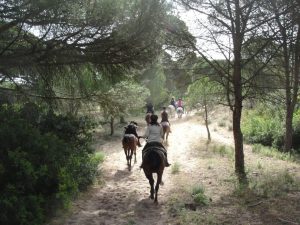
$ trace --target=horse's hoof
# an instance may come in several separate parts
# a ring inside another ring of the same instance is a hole
[[[150,195],[149,198],[151,199],[155,199],[153,198],[155,197]]]

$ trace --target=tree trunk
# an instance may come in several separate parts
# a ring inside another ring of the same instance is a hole
[[[120,122],[121,124],[125,124],[126,122],[124,116],[120,116]]]
[[[211,140],[211,138],[210,131],[208,125],[208,113],[206,101],[204,105],[205,107],[205,124],[207,131],[208,138],[208,142],[212,141]]]
[[[291,103],[289,104],[287,104],[286,112],[285,127],[285,136],[284,151],[289,153],[292,147],[292,143],[293,129],[292,125],[293,115],[293,111],[294,111],[292,106]]]
[[[286,52],[285,58],[286,78],[286,111],[285,132],[285,136],[284,151],[286,152],[290,152],[292,148],[293,138],[293,115],[296,103],[297,103],[298,96],[299,82],[300,60],[300,53],[299,55],[300,49],[300,20],[299,18],[298,27],[297,38],[296,38],[294,58],[294,67],[292,79],[293,79],[293,85],[291,88],[290,84],[289,73],[290,75],[288,56],[287,51],[288,53],[288,49],[284,49]]]
[[[246,177],[244,165],[244,161],[243,142],[243,134],[242,134],[240,125],[242,109],[241,107],[235,106],[233,113],[233,131],[235,147],[235,170],[238,175],[240,179],[244,180]]]
[[[234,22],[236,27],[235,33],[233,35],[234,58],[233,73],[233,84],[234,96],[233,119],[233,132],[235,147],[235,170],[238,176],[240,182],[246,182],[246,176],[244,164],[243,139],[243,136],[240,125],[241,121],[242,109],[242,103],[243,101],[242,92],[241,69],[242,71],[241,62],[242,58],[241,53],[241,49],[243,37],[241,30],[241,11],[239,3],[239,0],[235,0],[236,14],[236,18]]]
[[[114,118],[115,117],[111,116],[110,125],[111,131],[110,135],[112,136],[114,133]]]

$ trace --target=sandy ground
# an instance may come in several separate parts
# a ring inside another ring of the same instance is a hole
[[[158,198],[159,203],[157,206],[149,197],[149,184],[143,172],[139,167],[141,163],[141,153],[142,147],[137,150],[137,161],[132,167],[131,171],[128,170],[124,153],[121,144],[121,139],[108,141],[104,144],[99,143],[96,147],[98,151],[103,151],[106,156],[105,161],[101,168],[103,176],[104,184],[100,186],[95,185],[86,194],[75,201],[71,211],[61,224],[68,225],[101,225],[112,224],[116,225],[123,224],[153,225],[168,224],[178,224],[170,211],[170,199],[177,194],[193,183],[201,183],[206,187],[207,193],[211,197],[212,205],[209,213],[213,214],[216,209],[220,215],[220,209],[229,222],[227,223],[222,217],[213,221],[224,221],[216,224],[282,224],[278,219],[279,223],[267,222],[257,214],[247,210],[242,210],[241,214],[243,219],[235,218],[236,208],[232,206],[232,199],[228,197],[232,190],[226,186],[220,188],[220,183],[224,182],[228,182],[228,178],[233,172],[233,165],[228,159],[220,157],[212,157],[205,147],[206,138],[207,136],[205,127],[198,121],[201,119],[189,118],[185,117],[180,120],[177,119],[172,121],[172,132],[166,145],[168,152],[168,157],[171,164],[179,163],[180,167],[180,173],[176,175],[171,173],[171,167],[166,168],[163,177],[164,185],[160,187]],[[223,129],[216,129],[212,124],[211,129],[213,140],[224,144],[232,145],[233,141],[231,133]],[[257,160],[257,156],[250,154],[246,154],[246,164]],[[292,164],[288,166],[289,170],[300,172],[299,165]],[[282,165],[283,162],[279,160],[272,160],[273,166],[276,167],[276,163]],[[199,145],[203,146],[202,147],[199,154]],[[140,128],[139,133],[144,132]],[[226,208],[231,208],[226,211],[223,212]],[[200,222],[194,224],[206,224]],[[245,151],[249,151],[248,146]],[[202,213],[207,212],[204,209]]]

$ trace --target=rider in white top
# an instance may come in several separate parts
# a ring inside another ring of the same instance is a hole
[[[144,136],[145,137],[148,139],[147,142],[160,142],[160,143],[162,142],[162,138],[163,132],[162,127],[159,125],[149,125],[151,126],[147,126]]]
[[[171,165],[171,164],[168,163],[167,154],[167,152],[165,148],[162,144],[163,139],[162,138],[163,134],[163,130],[161,125],[157,122],[158,118],[158,116],[154,114],[152,114],[150,118],[151,118],[151,121],[149,126],[147,126],[145,133],[145,134],[140,137],[147,138],[147,143],[144,147],[143,151],[149,147],[153,146],[157,146],[162,148],[164,150],[163,153],[165,154],[166,160],[166,165],[167,167]]]

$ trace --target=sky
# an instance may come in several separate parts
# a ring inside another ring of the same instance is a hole
[[[194,11],[190,10],[186,10],[183,8],[178,6],[177,9],[179,17],[185,22],[191,34],[197,37],[197,43],[198,49],[201,49],[204,54],[208,56],[208,58],[217,59],[224,59],[225,57],[219,51],[217,47],[214,43],[209,42],[210,37],[208,34],[207,30],[201,28],[200,23],[204,24],[209,25],[209,23],[206,16],[205,15],[201,15],[198,13]],[[229,38],[223,37],[218,37],[220,41],[225,42]]]

